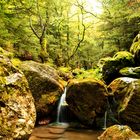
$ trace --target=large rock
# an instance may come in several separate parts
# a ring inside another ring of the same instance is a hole
[[[132,84],[130,84],[128,89],[125,95],[124,101],[123,99],[119,106],[119,110],[118,111],[120,120],[125,124],[129,125],[130,126],[134,129],[140,129],[140,110],[139,112],[140,106],[140,80],[136,80],[132,82],[130,83]]]
[[[125,77],[114,80],[109,86],[110,90],[114,96],[115,101],[116,105],[116,108],[113,110],[116,110],[116,114],[118,114],[118,119],[119,119],[121,123],[126,124],[130,126],[134,129],[140,129],[140,110],[139,112],[140,104],[140,92],[139,94],[140,88],[140,80],[138,79],[131,78]]]
[[[118,117],[118,109],[120,104],[125,97],[125,93],[127,92],[129,85],[132,81],[137,80],[137,79],[126,77],[121,77],[119,78],[118,78],[114,80],[109,84],[108,89],[109,95],[108,93],[108,97],[110,112],[108,109],[108,123],[110,122],[114,124],[115,119],[116,121],[115,125],[117,122],[117,124],[119,123],[120,125]]]
[[[136,78],[140,78],[140,67],[126,67],[122,69],[118,72],[122,75],[121,76]]]
[[[45,64],[41,64],[36,62],[30,61],[24,61],[20,66],[20,68],[24,73],[29,83],[29,87],[30,87],[32,93],[35,100],[35,104],[37,112],[37,120],[40,120],[45,118],[50,115],[50,114],[56,107],[56,103],[60,97],[63,92],[63,87],[61,83],[61,80],[57,73],[57,71],[53,68]]]
[[[4,57],[2,52],[0,52],[0,139],[7,140],[18,139],[23,138],[24,140],[27,135],[31,134],[32,130],[34,127],[36,117],[36,113],[34,104],[34,100],[29,89],[27,81],[23,73],[13,66],[7,57]]]
[[[130,48],[130,52],[134,55],[134,59],[136,63],[137,66],[140,66],[140,38],[139,40],[133,41],[133,42]],[[134,40],[135,40],[135,39],[134,38]]]
[[[137,134],[132,131],[131,128],[125,125],[116,125],[112,126],[106,129],[100,137],[98,137],[98,140],[139,140],[140,138]]]
[[[115,97],[114,98],[118,105],[125,97],[125,95],[129,87],[129,84],[134,81],[138,79],[127,77],[122,77],[118,78],[112,81],[108,86],[109,96]]]
[[[96,123],[96,119],[98,119],[98,117],[103,117],[106,110],[107,104],[107,91],[105,85],[100,81],[95,80],[91,79],[84,79],[82,80],[73,80],[68,84],[67,91],[66,100],[71,110],[79,119],[83,124],[87,126],[91,126],[96,125],[93,123]]]
[[[113,58],[109,59],[107,59],[104,63],[103,67],[102,68],[103,78],[107,84],[108,84],[120,76],[119,71],[121,69],[125,67],[134,66],[134,59],[132,54],[128,52],[124,51],[120,52],[119,52],[114,55]]]

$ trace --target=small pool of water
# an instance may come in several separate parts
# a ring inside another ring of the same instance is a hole
[[[52,139],[59,140],[97,140],[97,137],[101,135],[102,131],[96,131],[84,129],[72,129],[59,126],[54,127],[56,126],[52,125],[54,126],[49,125],[51,126],[44,126],[38,127],[34,129],[30,138],[28,139],[31,140],[54,140]]]
[[[72,131],[69,130],[65,132],[63,137],[58,140],[97,140],[97,137],[101,135],[99,134],[103,133],[100,131],[86,130],[70,130]]]

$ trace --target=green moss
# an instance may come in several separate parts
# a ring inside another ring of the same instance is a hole
[[[69,67],[59,67],[58,69],[59,71],[67,73],[71,71],[71,68]]]
[[[131,128],[125,125],[114,125],[106,129],[100,137],[98,137],[98,140],[121,140],[134,139],[138,139],[136,140],[140,139],[140,137],[135,133],[131,130]]]
[[[117,52],[113,57],[115,60],[119,59],[117,60],[121,59],[125,59],[124,58],[129,60],[130,58],[130,60],[133,59],[133,55],[129,52],[125,51],[119,51],[121,52]]]
[[[56,102],[57,100],[56,96],[57,98],[57,94],[53,92],[52,93],[46,94],[41,95],[40,102],[42,102],[44,104],[52,104]]]
[[[135,78],[140,78],[140,67],[126,67],[122,69],[118,72],[123,76],[125,76]]]
[[[138,49],[140,49],[140,39],[138,42],[134,42],[131,46],[130,48],[130,52],[133,54],[135,54]]]
[[[5,50],[0,47],[0,55],[4,55],[4,56],[9,58],[13,58],[14,54]]]
[[[73,72],[75,76],[74,77],[74,78],[79,79],[85,79],[86,78],[95,79],[99,80],[97,79],[102,79],[102,74],[99,68],[94,68],[96,69],[83,70],[85,69],[75,69]]]
[[[86,78],[81,80],[81,79],[73,79],[73,80],[70,80],[69,84],[68,84],[68,87],[71,87],[72,86],[72,88],[77,89],[77,85],[80,85],[81,86],[82,82],[84,84],[84,87],[89,86],[90,83],[92,85],[93,84],[94,85],[94,84],[97,84],[97,85],[102,85],[103,87],[106,87],[106,85],[101,80],[93,79],[93,78]],[[86,83],[88,83],[87,85]],[[74,85],[73,87],[72,85]],[[76,86],[75,86],[76,85]]]
[[[124,51],[122,51],[117,53],[112,57],[114,58],[109,59],[106,61],[105,62],[102,69],[103,74],[103,78],[107,83],[107,84],[109,83],[116,78],[119,77],[119,70],[125,67],[130,66],[134,66],[135,62],[134,61],[133,55],[131,53]]]
[[[14,66],[18,67],[22,62],[20,59],[16,58],[12,58],[11,61]]]
[[[111,60],[113,58],[109,57],[104,57],[106,58],[101,58],[98,63],[97,65],[102,71],[102,68],[105,62]]]
[[[4,51],[0,46],[0,54],[3,54],[4,52]]]

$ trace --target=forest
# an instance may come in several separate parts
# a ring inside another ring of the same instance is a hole
[[[42,139],[47,140],[55,139],[64,140],[73,140],[77,139],[84,140],[127,140],[140,139],[140,54],[140,0],[0,0],[0,139],[5,140],[38,140]]]
[[[88,69],[93,68],[101,57],[112,56],[116,52],[122,50],[129,50],[130,47],[134,38],[138,33],[140,29],[140,25],[139,2],[136,0],[100,0],[94,3],[95,2],[90,3],[91,1],[66,0],[62,1],[58,0],[2,0],[0,3],[0,46],[5,49],[9,51],[14,53],[14,56],[23,60],[31,60],[43,62],[48,62],[53,64],[59,67],[62,66],[69,66],[73,68],[83,68]]]

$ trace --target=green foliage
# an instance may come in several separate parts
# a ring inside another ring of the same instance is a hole
[[[62,72],[67,73],[71,71],[71,68],[69,67],[59,67],[58,70]]]
[[[17,67],[23,62],[21,60],[17,58],[12,58],[14,59],[11,59],[12,64]]]
[[[135,42],[131,45],[130,50],[130,52],[133,54],[135,54],[137,50],[140,46],[140,41],[136,42]]]
[[[0,2],[0,46],[6,49],[15,53],[15,56],[20,58],[23,60],[32,59],[36,61],[41,61],[41,59],[50,62],[59,67],[64,66],[69,66],[73,68],[79,68],[90,69],[94,67],[100,58],[108,56],[113,56],[114,53],[120,50],[126,50],[131,46],[132,40],[140,29],[140,24],[139,3],[132,2],[128,0],[120,1],[114,0],[101,0],[103,8],[103,14],[95,17],[93,11],[87,11],[86,2],[84,1],[82,2],[74,0],[69,1],[67,0],[62,1],[60,0],[35,0],[37,1],[31,0],[21,0],[23,1],[18,0],[12,1],[7,0]]]
[[[73,72],[75,76],[76,79],[86,79],[84,78],[98,79],[96,80],[102,79],[102,75],[100,69],[98,68],[94,69],[91,69],[87,70],[81,69],[77,69],[73,70]]]
[[[128,50],[131,45],[133,39],[136,35],[140,29],[140,21],[139,6],[139,2],[133,2],[129,0],[118,1],[116,0],[102,0],[103,4],[104,12],[102,16],[102,23],[99,27],[102,32],[102,37],[104,41],[106,41],[108,40],[117,46],[119,50]]]

